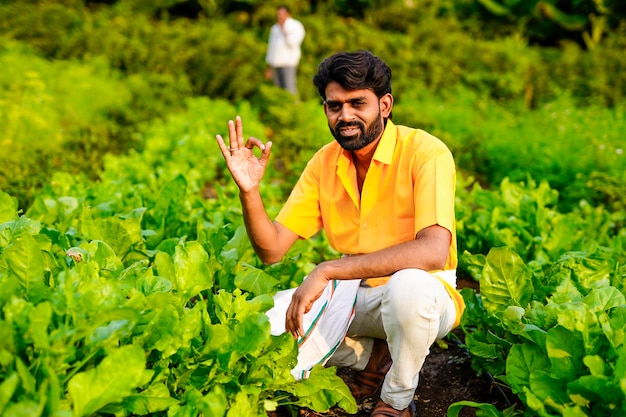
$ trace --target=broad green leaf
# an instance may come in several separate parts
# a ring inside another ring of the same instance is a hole
[[[26,336],[30,337],[33,341],[35,347],[42,350],[49,349],[50,345],[48,330],[52,316],[52,305],[48,302],[43,302],[38,304],[37,304],[29,316],[30,325]]]
[[[215,314],[220,322],[226,324],[228,323],[237,316],[237,319],[241,320],[251,312],[251,306],[247,299],[245,294],[243,294],[241,290],[237,289],[232,293],[222,290],[220,290],[213,298],[216,307]]]
[[[176,305],[168,304],[159,309],[144,330],[142,336],[144,349],[148,350],[155,349],[161,352],[162,356],[166,358],[176,353],[179,348],[184,345],[181,322],[180,318],[181,312]]]
[[[12,372],[0,384],[0,415],[3,415],[3,412],[10,402],[19,384],[19,377],[16,372]]]
[[[207,265],[208,261],[208,255],[202,246],[198,242],[192,241],[182,245],[177,246],[173,260],[175,271],[175,289],[179,292],[184,295],[186,300],[205,290],[211,289],[213,285],[213,276]]]
[[[583,301],[583,296],[573,283],[571,279],[568,276],[566,279],[562,280],[549,298],[549,301],[556,304],[575,303],[579,303]]]
[[[163,277],[174,283],[176,278],[176,270],[173,262],[170,256],[165,252],[158,251],[156,254],[154,262],[159,276]]]
[[[514,251],[509,248],[492,248],[486,258],[486,262],[480,282],[480,287],[485,309],[491,313],[504,310],[507,306],[514,305],[524,307],[529,303],[534,291],[530,271],[521,258]]]
[[[0,254],[0,261],[4,260],[7,264],[10,270],[17,278],[21,286],[27,290],[29,290],[38,284],[42,284],[44,269],[44,257],[38,245],[33,237],[28,234],[24,234],[8,247]]]
[[[202,394],[198,389],[190,388],[185,390],[180,401],[180,405],[172,405],[168,411],[167,416],[170,417],[198,417],[203,398]],[[223,414],[218,414],[215,416],[223,416]]]
[[[527,407],[528,408],[535,411],[539,417],[551,417],[554,415],[546,410],[546,406],[543,401],[539,398],[532,392],[528,386],[524,386],[520,396]]]
[[[259,312],[265,313],[274,306],[274,301],[272,297],[268,294],[262,294],[248,301],[248,304],[250,308],[250,313]]]
[[[127,345],[111,351],[96,367],[77,374],[68,382],[68,389],[72,403],[75,417],[89,416],[109,404],[119,402],[132,394],[133,390],[146,383],[149,376],[145,371],[146,362],[145,353],[138,345]]]
[[[115,309],[102,311],[95,317],[91,321],[92,327],[88,335],[85,339],[86,346],[94,346],[106,341],[116,344],[123,338],[131,335],[134,328],[140,318],[140,313],[134,309],[128,308],[119,308]]]
[[[33,401],[27,400],[23,400],[13,403],[11,403],[6,409],[2,415],[4,417],[36,417],[41,416],[42,411],[42,405]]]
[[[205,416],[224,416],[229,408],[228,401],[226,393],[224,389],[221,385],[214,385],[210,391],[206,394],[202,400],[203,408],[206,412]]]
[[[236,230],[233,236],[224,247],[223,250],[227,252],[234,249],[234,256],[241,256],[243,253],[250,245],[246,230],[244,226],[239,226]]]
[[[573,251],[565,253],[558,259],[557,263],[553,268],[555,273],[562,269],[575,283],[578,287],[580,291],[584,293],[594,288],[601,288],[610,285],[609,278],[613,272],[615,267],[614,262],[610,260],[611,254],[602,250],[597,250],[591,253],[579,251]]]
[[[13,356],[17,353],[17,349],[15,345],[15,337],[16,329],[13,328],[13,325],[9,319],[5,317],[3,320],[0,320],[0,364],[4,365],[9,363],[13,360]]]
[[[540,346],[545,345],[546,336],[546,332],[539,327],[531,324],[527,324],[523,322],[525,310],[517,306],[509,306],[504,311],[502,315],[502,324],[505,329],[513,334],[519,335]]]
[[[280,282],[262,270],[249,266],[247,266],[238,271],[235,277],[235,285],[236,287],[249,292],[255,295],[259,295],[271,293],[280,283]]]
[[[107,243],[119,258],[123,258],[130,250],[132,246],[142,241],[141,228],[139,220],[130,218],[111,217],[100,219],[94,219],[90,217],[87,210],[83,210],[80,226],[81,232],[90,240],[99,240]]]
[[[486,261],[485,255],[481,254],[472,254],[467,251],[464,251],[459,260],[462,262],[464,267],[469,271],[471,275],[474,280],[479,281],[481,275],[485,265]]]
[[[326,412],[332,407],[336,405],[344,410],[349,414],[355,414],[358,410],[356,402],[349,389],[345,383],[336,374],[336,368],[332,367],[326,368],[320,365],[316,365],[312,370],[309,378],[300,381],[288,390],[294,394],[298,399],[299,405],[306,407],[318,412]]]
[[[569,407],[565,408],[562,412],[563,417],[588,417],[589,415],[587,411],[587,407],[576,405],[577,406]]]
[[[225,417],[259,417],[259,398],[260,390],[253,388],[255,387],[246,386],[241,388],[243,389],[237,392],[231,400]]]
[[[35,236],[40,233],[42,226],[40,222],[31,219],[24,216],[22,216],[17,219],[3,223],[0,223],[0,249],[3,249],[16,239],[25,234]]]
[[[600,356],[596,355],[588,355],[583,358],[583,362],[587,367],[591,373],[593,375],[597,376],[601,376],[606,375],[609,368],[604,360]]]
[[[542,371],[550,368],[550,363],[548,359],[537,346],[526,344],[518,345],[512,346],[506,359],[506,379],[514,394],[523,392],[524,388],[529,386],[531,373],[535,371]]]
[[[231,329],[226,324],[215,324],[213,325],[205,326],[204,330],[206,333],[206,342],[201,352],[204,356],[213,352],[225,352],[229,351],[234,335]]]
[[[18,216],[17,212],[18,208],[18,202],[16,198],[12,197],[8,194],[0,190],[0,224],[13,220],[17,220]]]
[[[249,354],[255,356],[260,352],[270,335],[270,326],[268,317],[264,314],[259,313],[248,315],[234,326],[234,330],[236,338],[232,347],[235,351],[243,355]]]
[[[129,412],[139,416],[166,411],[175,405],[179,404],[178,400],[171,397],[170,392],[166,385],[162,383],[157,383],[152,385],[148,388],[136,394],[129,395],[118,404],[105,407],[102,411],[112,413],[125,414]]]
[[[616,307],[622,306],[626,303],[626,299],[623,293],[614,287],[609,286],[592,290],[584,299],[585,304],[588,306],[590,311],[595,312],[601,312],[610,310]]]
[[[499,411],[494,405],[490,404],[483,403],[479,403],[472,401],[460,401],[454,403],[449,406],[447,412],[446,417],[458,417],[460,412],[466,407],[470,407],[476,409],[476,416],[483,417],[495,417],[512,416],[516,414],[504,414]]]
[[[248,382],[265,384],[280,391],[284,386],[293,384],[295,380],[290,371],[297,365],[297,343],[289,333],[284,333],[278,336],[272,336],[268,339],[265,347],[263,351],[256,359],[248,375]]]
[[[546,348],[548,357],[551,363],[550,375],[555,378],[560,378],[566,381],[573,380],[580,374],[582,366],[582,362],[585,352],[581,333],[558,326],[548,330],[546,341]]]
[[[156,276],[152,274],[152,269],[150,272],[145,274],[137,280],[137,289],[146,295],[160,292],[164,293],[172,290],[173,286],[172,282],[168,279],[164,277],[160,276]]]
[[[555,410],[561,409],[564,405],[569,403],[570,399],[567,392],[567,383],[568,379],[559,378],[558,376],[554,376],[552,372],[548,372],[544,370],[534,370],[530,376],[528,389],[547,406]]]
[[[486,343],[483,341],[479,340],[471,334],[466,334],[466,343],[471,354],[482,358],[491,359],[496,359],[500,357],[500,349],[499,345],[491,343]]]
[[[110,246],[105,242],[98,240],[94,240],[84,245],[84,247],[90,255],[90,260],[97,263],[101,273],[105,276],[110,276],[117,277],[123,271],[124,266],[121,260],[111,246]]]
[[[626,306],[621,306],[614,308],[607,314],[601,315],[598,319],[604,334],[607,339],[611,344],[611,346],[615,349],[619,346],[623,346],[626,339]]]
[[[583,375],[576,379],[571,379],[567,386],[570,397],[574,398],[578,405],[586,406],[592,402],[597,402],[602,403],[604,407],[613,408],[616,406],[623,405],[624,401],[624,395],[617,380],[608,376],[600,375]]]
[[[207,309],[207,301],[199,301],[195,303],[191,309],[187,308],[183,309],[183,314],[181,318],[180,345],[180,349],[190,347],[193,340],[200,337],[200,335],[203,331],[203,315]]]
[[[187,187],[187,182],[184,176],[178,175],[165,184],[159,193],[154,206],[145,213],[145,227],[155,232],[146,238],[148,247],[153,248],[159,244],[164,239],[172,237],[181,223],[180,216],[187,210],[185,207],[185,199]]]

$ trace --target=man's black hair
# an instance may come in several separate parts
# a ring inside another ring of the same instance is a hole
[[[355,52],[339,52],[323,60],[318,67],[318,72],[313,78],[313,82],[320,95],[324,100],[326,99],[325,90],[327,85],[331,82],[336,82],[346,90],[371,89],[379,99],[388,93],[391,93],[391,70],[385,62],[368,51],[357,51]]]

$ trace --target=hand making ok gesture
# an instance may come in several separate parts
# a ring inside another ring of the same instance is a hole
[[[264,175],[266,169],[270,154],[272,144],[271,140],[264,144],[258,138],[250,137],[244,144],[243,130],[241,118],[237,116],[234,122],[230,119],[228,123],[229,146],[226,145],[221,135],[216,135],[217,141],[228,168],[234,180],[241,192],[248,192],[258,187]],[[253,151],[254,147],[261,149],[261,155],[257,158]]]

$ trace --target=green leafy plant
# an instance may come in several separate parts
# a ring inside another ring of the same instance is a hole
[[[486,257],[480,257],[480,294],[464,291],[468,309],[462,324],[466,337],[466,343],[477,370],[490,372],[509,387],[532,413],[523,415],[612,416],[621,414],[626,406],[626,398],[619,382],[624,378],[623,355],[624,350],[622,333],[624,324],[624,280],[626,272],[617,260],[618,254],[606,249],[599,249],[593,252],[569,252],[560,257],[546,273],[532,271],[513,250],[506,248],[493,248]]]

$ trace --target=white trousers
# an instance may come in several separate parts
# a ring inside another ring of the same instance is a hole
[[[310,369],[317,364],[325,364],[333,366],[347,366],[357,370],[364,369],[369,360],[375,338],[387,339],[393,363],[382,387],[381,399],[396,409],[406,408],[413,398],[418,384],[420,371],[433,343],[451,331],[456,319],[455,305],[440,279],[425,271],[417,269],[405,269],[394,274],[385,285],[374,287],[363,286],[359,280],[343,281],[332,281],[304,318],[305,336],[298,341],[298,363],[291,373],[297,378],[306,378]],[[285,332],[285,313],[295,289],[278,292],[274,297],[275,307],[266,313],[270,319],[273,335]],[[445,271],[445,279],[455,288],[455,271]]]
[[[387,284],[372,288],[362,286],[358,289],[355,316],[347,332],[347,337],[326,364],[334,366],[346,366],[359,370],[364,369],[369,359],[373,345],[373,338],[387,339],[393,363],[386,377],[382,388],[381,399],[396,409],[406,408],[413,399],[418,385],[420,371],[433,343],[447,335],[452,329],[456,319],[456,309],[452,299],[439,279],[426,271],[415,269],[406,269],[398,272],[392,276]]]

